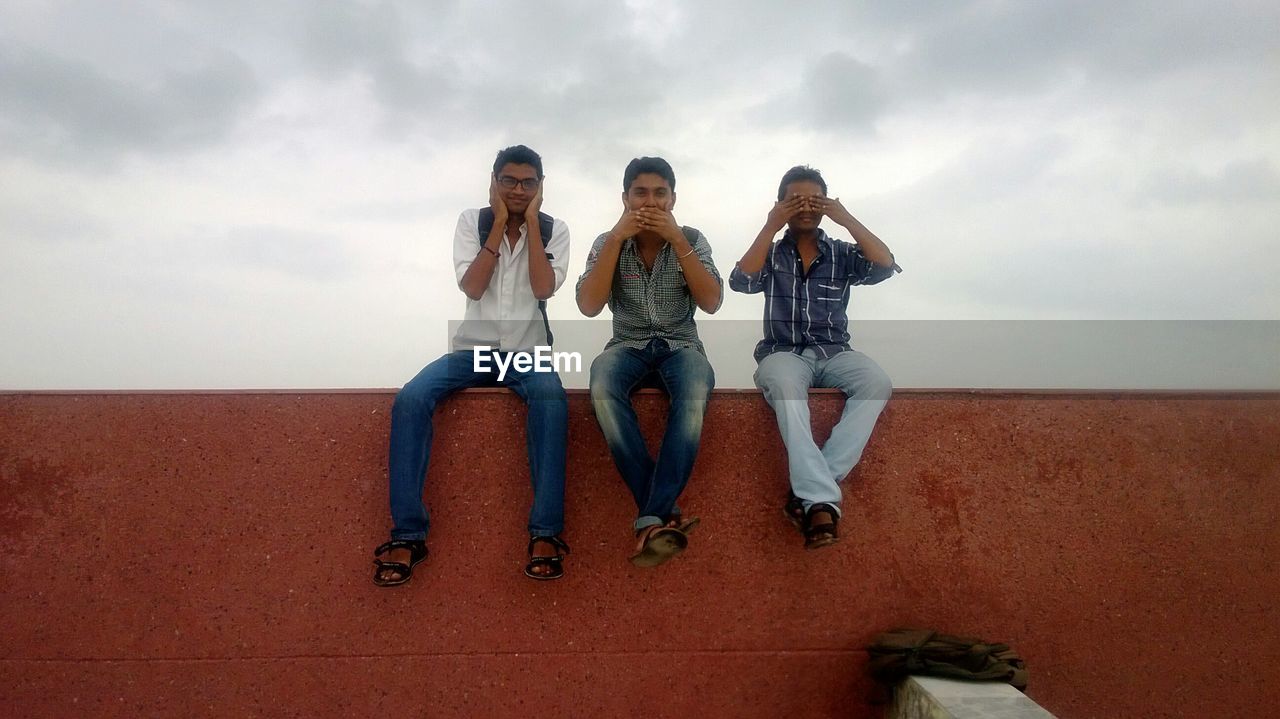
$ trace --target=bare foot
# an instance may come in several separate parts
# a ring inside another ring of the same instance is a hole
[[[410,579],[414,566],[424,561],[428,554],[425,540],[397,540],[393,539],[377,547],[374,551],[376,569],[373,579],[374,583],[380,586],[394,586],[403,584]]]
[[[548,542],[535,542],[529,558],[548,558],[557,556],[558,552],[557,548]],[[531,572],[539,576],[548,576],[554,573],[554,567],[549,563],[531,563]]]

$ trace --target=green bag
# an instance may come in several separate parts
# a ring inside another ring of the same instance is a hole
[[[926,629],[895,629],[879,635],[867,649],[870,655],[869,670],[874,678],[891,686],[910,675],[925,675],[977,681],[1003,681],[1024,692],[1028,681],[1028,671],[1022,658],[1006,644],[985,642],[979,639],[945,634]]]

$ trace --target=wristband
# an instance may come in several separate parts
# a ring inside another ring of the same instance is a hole
[[[482,251],[487,251],[491,253],[495,258],[500,256],[498,252],[490,248],[486,245],[482,245]]]
[[[683,259],[689,256],[695,252],[695,248],[691,246],[691,248],[688,252],[683,255],[679,255],[677,259]]]

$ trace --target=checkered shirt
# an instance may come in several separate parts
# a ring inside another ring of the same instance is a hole
[[[608,301],[613,317],[613,336],[606,345],[605,350],[619,344],[636,349],[644,349],[653,338],[662,338],[673,348],[691,347],[705,354],[693,317],[696,305],[686,283],[677,257],[669,244],[664,244],[656,257],[652,271],[647,269],[637,253],[634,237],[623,241]],[[723,282],[713,262],[711,247],[701,231],[693,230],[697,239],[692,245],[700,262],[723,288]],[[607,238],[607,232],[596,239],[588,256],[585,270],[577,283],[578,290],[592,270]]]

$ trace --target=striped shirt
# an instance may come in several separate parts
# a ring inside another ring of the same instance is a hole
[[[893,276],[896,266],[881,267],[866,259],[857,245],[829,238],[820,228],[817,237],[818,253],[807,273],[789,232],[771,246],[766,262],[759,272],[748,274],[736,266],[730,276],[730,287],[735,291],[749,294],[765,292],[764,337],[757,345],[754,354],[757,362],[773,352],[801,353],[805,348],[814,348],[824,359],[850,349],[847,309],[851,286],[878,283]]]
[[[697,305],[689,290],[677,257],[669,244],[664,243],[657,255],[652,270],[646,269],[637,252],[634,238],[627,238],[622,244],[608,302],[612,317],[613,336],[606,345],[605,350],[619,344],[636,349],[644,349],[653,338],[662,338],[674,349],[691,347],[705,354],[693,317]],[[693,230],[696,236],[692,246],[700,262],[723,288],[723,283],[712,259],[712,249],[701,231]],[[607,232],[596,239],[587,258],[586,267],[577,284],[578,291],[594,266],[607,238]]]

